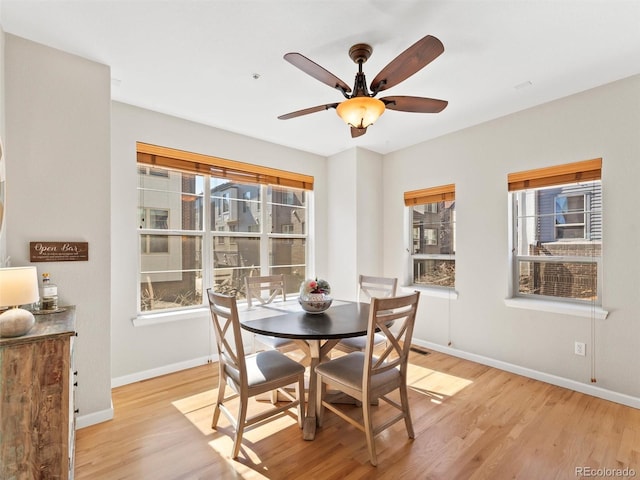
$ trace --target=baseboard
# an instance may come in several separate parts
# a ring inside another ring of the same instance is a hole
[[[418,340],[414,338],[412,343],[422,347],[471,361],[530,378],[607,400],[638,409],[640,409],[640,398],[612,391],[593,385],[588,384],[523,367],[505,362],[430,342]]]
[[[163,375],[187,369],[217,361],[217,355],[213,355],[211,356],[206,356],[163,366],[118,377],[112,378],[111,383],[111,387],[113,388],[160,376]]]
[[[111,420],[113,419],[114,415],[113,403],[111,403],[111,407],[108,409],[86,415],[78,416],[76,418],[76,430],[100,423]]]

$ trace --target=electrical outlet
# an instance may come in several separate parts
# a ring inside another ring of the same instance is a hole
[[[577,342],[577,340],[574,344],[574,353],[577,355],[581,356],[585,356],[586,354],[586,344],[582,342]]]

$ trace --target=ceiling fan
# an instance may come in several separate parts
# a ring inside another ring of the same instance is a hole
[[[369,126],[373,124],[386,109],[409,112],[426,113],[439,113],[448,105],[447,101],[429,98],[408,96],[389,96],[378,99],[374,98],[379,92],[395,86],[420,70],[444,52],[444,47],[440,40],[435,37],[427,35],[400,54],[378,73],[368,88],[362,66],[371,55],[373,50],[371,46],[363,43],[352,46],[349,51],[349,56],[358,66],[353,90],[343,81],[319,65],[299,53],[286,53],[283,58],[312,77],[341,92],[346,99],[345,101],[321,105],[300,110],[279,116],[279,119],[285,120],[333,108],[337,110],[338,115],[351,127],[351,136],[355,138],[365,134]]]

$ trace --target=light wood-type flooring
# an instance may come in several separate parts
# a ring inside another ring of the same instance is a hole
[[[292,413],[246,432],[238,460],[229,459],[232,431],[223,415],[219,431],[210,427],[217,384],[217,363],[211,364],[113,389],[114,420],[77,430],[75,479],[79,480],[278,479],[404,479],[513,479],[640,478],[640,411],[614,403],[436,352],[427,355],[412,352],[409,377],[411,409],[416,437],[412,441],[407,438],[403,422],[399,422],[376,438],[379,466],[369,465],[364,434],[328,411],[314,441],[304,441]],[[266,402],[254,401],[249,405],[256,409],[264,408]],[[379,416],[384,416],[385,408],[381,401]]]

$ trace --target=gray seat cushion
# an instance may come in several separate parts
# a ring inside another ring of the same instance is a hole
[[[245,359],[247,371],[248,385],[250,387],[256,386],[271,381],[275,379],[292,375],[294,376],[305,371],[305,367],[283,354],[275,350],[270,350],[246,356]],[[239,383],[239,373],[235,369],[227,368],[225,373],[237,383]]]
[[[361,336],[342,339],[339,343],[348,347],[354,350],[360,350],[364,351],[366,347],[366,341],[367,337],[366,336]],[[374,345],[378,345],[386,342],[386,337],[384,334],[376,333],[374,336]]]
[[[363,376],[365,356],[363,352],[354,352],[330,361],[322,363],[314,369],[320,375],[335,382],[352,388],[361,390],[363,383]],[[392,382],[397,382],[400,378],[400,373],[399,369],[395,368],[372,377],[372,390],[376,390],[380,386]]]
[[[279,337],[275,337],[256,334],[255,339],[261,343],[270,347],[270,348],[277,349],[286,345],[292,344],[294,340]]]

